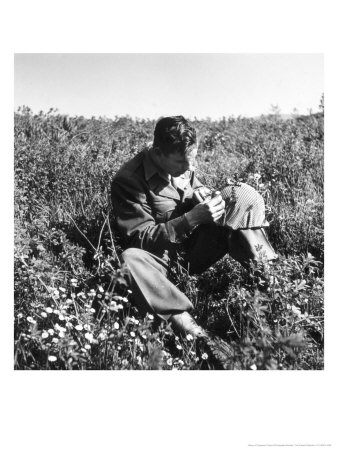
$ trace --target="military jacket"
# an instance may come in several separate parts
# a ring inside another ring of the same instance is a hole
[[[125,242],[125,247],[134,247],[141,248],[162,257],[165,251],[174,249],[188,237],[192,230],[184,214],[194,206],[193,195],[195,189],[203,186],[195,176],[194,172],[188,171],[179,177],[173,178],[160,174],[149,152],[149,148],[145,148],[122,167],[113,178],[111,186],[111,196],[114,214],[120,231]]]

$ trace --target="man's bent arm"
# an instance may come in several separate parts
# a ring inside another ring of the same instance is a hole
[[[151,208],[147,200],[146,189],[140,180],[131,175],[130,177],[126,177],[115,179],[112,183],[112,187],[111,191],[113,208],[117,220],[117,224],[123,236],[126,238],[127,246],[141,248],[150,252],[155,253],[168,249],[184,241],[189,234],[192,228],[184,215],[170,220],[164,223],[156,224]]]

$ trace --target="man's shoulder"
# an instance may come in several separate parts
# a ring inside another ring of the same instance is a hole
[[[140,202],[144,201],[144,196],[147,189],[143,161],[144,163],[144,152],[143,150],[137,154],[123,165],[113,177],[111,181],[111,192],[112,200],[124,197],[127,195]]]
[[[118,179],[122,179],[141,175],[143,171],[144,152],[143,150],[138,153],[132,158],[123,164],[122,166],[113,177],[113,181]]]

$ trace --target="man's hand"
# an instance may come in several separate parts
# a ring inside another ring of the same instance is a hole
[[[187,220],[190,226],[194,227],[201,224],[210,223],[216,223],[219,218],[224,214],[225,210],[225,203],[220,194],[221,193],[217,191],[213,194],[213,198],[204,200],[203,202],[196,205],[192,210],[185,214]]]
[[[202,186],[194,191],[193,198],[194,204],[202,203],[207,197],[211,196],[212,191],[208,188],[204,186]]]

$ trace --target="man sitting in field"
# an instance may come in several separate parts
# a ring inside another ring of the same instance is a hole
[[[189,299],[169,280],[171,267],[179,254],[183,255],[185,267],[190,274],[201,273],[227,253],[245,266],[259,258],[259,251],[264,253],[266,259],[274,259],[275,255],[265,235],[263,227],[267,226],[263,199],[253,188],[243,183],[229,184],[220,192],[213,193],[195,177],[194,164],[197,153],[197,141],[196,132],[192,125],[182,116],[160,118],[155,127],[153,145],[140,152],[122,167],[113,179],[111,189],[112,204],[118,227],[123,237],[126,249],[122,254],[122,258],[128,270],[128,276],[136,305],[141,312],[150,312],[165,320],[170,321],[175,331],[199,337],[206,336],[206,332],[198,325],[189,313],[194,308]]]

